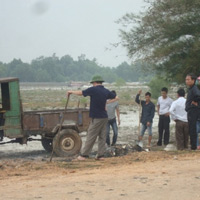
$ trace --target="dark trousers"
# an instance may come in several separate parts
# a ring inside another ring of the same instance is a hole
[[[159,139],[157,143],[158,145],[162,145],[163,133],[164,135],[164,143],[165,145],[169,144],[170,132],[169,130],[170,118],[169,116],[161,115],[159,117],[158,129],[159,135]]]
[[[197,136],[196,125],[198,117],[200,110],[197,108],[193,108],[188,111],[188,116],[189,132],[190,140],[191,148],[192,150],[196,150],[197,146]]]
[[[106,141],[107,145],[110,145],[110,126],[111,126],[113,131],[113,135],[112,144],[111,145],[115,145],[117,140],[118,133],[118,129],[116,119],[115,117],[114,119],[108,120],[107,127],[107,132]]]
[[[188,122],[185,122],[177,120],[176,123],[176,137],[177,149],[179,150],[183,150],[188,148],[188,144],[189,134]]]

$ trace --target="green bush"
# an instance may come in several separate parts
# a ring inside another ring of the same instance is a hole
[[[127,85],[126,84],[125,80],[121,78],[118,78],[116,81],[115,85],[118,87],[123,86]]]

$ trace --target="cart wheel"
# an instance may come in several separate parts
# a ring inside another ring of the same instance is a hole
[[[53,147],[54,151],[58,156],[65,157],[74,155],[79,153],[80,150],[82,145],[82,141],[81,138],[75,130],[71,129],[63,129],[54,137],[53,142]]]
[[[47,152],[52,152],[53,147],[52,142],[53,144],[53,139],[42,138],[41,142],[42,144],[42,145]]]

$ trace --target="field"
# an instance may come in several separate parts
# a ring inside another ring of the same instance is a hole
[[[156,148],[158,116],[156,112],[153,125],[153,146],[150,152],[134,152],[124,156],[107,158],[103,161],[95,161],[93,157],[83,162],[71,161],[70,159],[53,157],[53,162],[49,162],[50,154],[45,152],[40,142],[31,142],[23,146],[16,144],[0,145],[0,185],[1,199],[17,199],[21,200],[38,199],[51,200],[58,199],[65,200],[72,199],[76,200],[101,199],[164,199],[200,199],[200,191],[199,193],[200,179],[199,167],[200,159],[200,152],[184,151],[172,151],[168,152],[164,151],[164,147]],[[120,99],[121,124],[119,130],[118,144],[135,144],[138,137],[138,130],[139,108],[134,102],[135,95],[141,87],[144,92],[149,89],[144,85],[134,85],[122,87],[106,86],[110,89],[116,90]],[[20,90],[24,110],[56,109],[65,107],[67,90],[79,88],[70,88],[64,85],[52,85],[43,84],[35,85],[22,84]],[[70,96],[69,108],[76,108],[80,100],[80,107],[84,107],[89,105],[89,99],[75,96]],[[174,124],[172,121],[171,126],[171,132],[170,143],[175,144],[174,133]],[[86,132],[80,133],[84,144]],[[145,134],[144,141],[144,146],[146,145],[147,137]],[[92,153],[96,151],[97,147],[96,143]]]

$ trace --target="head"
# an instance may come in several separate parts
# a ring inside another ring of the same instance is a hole
[[[101,76],[97,75],[95,76],[94,76],[90,82],[93,86],[102,85],[102,84],[104,81]]]
[[[115,90],[114,90],[110,91],[115,94],[116,97],[117,95]],[[113,99],[115,99],[114,97]]]
[[[161,95],[163,98],[167,98],[168,90],[168,88],[164,87],[161,89]]]
[[[146,92],[145,95],[145,99],[148,103],[150,101],[151,97],[151,93],[150,92]]]
[[[177,96],[180,97],[185,97],[185,90],[183,88],[179,88],[177,92]]]
[[[102,85],[103,82],[95,81],[96,82],[91,82],[91,83],[93,86]]]
[[[187,86],[192,87],[195,83],[197,78],[195,74],[191,73],[187,75],[185,79],[185,82]]]

